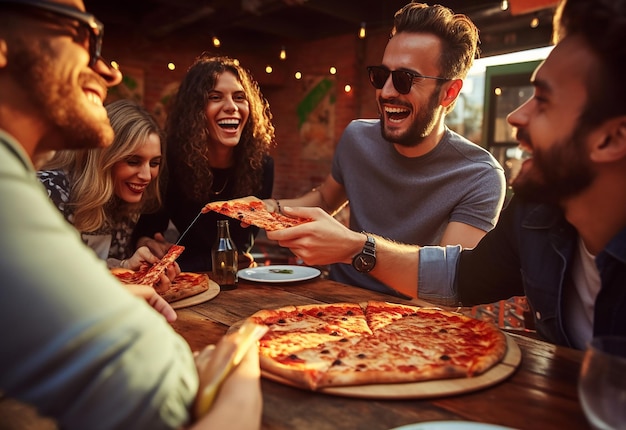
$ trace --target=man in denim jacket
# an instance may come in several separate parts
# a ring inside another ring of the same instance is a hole
[[[515,196],[503,212],[495,229],[488,233],[474,249],[463,249],[459,246],[419,247],[395,243],[374,235],[376,257],[369,273],[402,293],[433,302],[469,306],[508,298],[515,295],[526,295],[533,312],[538,333],[551,342],[581,349],[595,335],[626,335],[626,102],[626,85],[621,72],[626,56],[626,0],[563,0],[557,9],[554,36],[557,45],[533,76],[534,96],[508,116],[509,123],[515,127],[520,147],[533,155],[523,165],[513,184]],[[315,222],[268,234],[269,238],[289,247],[308,264],[326,264],[337,261],[350,262],[363,246],[364,234],[349,231],[317,209],[283,208],[284,213],[312,217]],[[317,247],[309,246],[312,236],[337,238]]]

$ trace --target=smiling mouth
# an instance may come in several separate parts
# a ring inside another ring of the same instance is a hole
[[[410,110],[405,108],[395,107],[384,107],[384,112],[387,118],[391,122],[399,122],[407,118],[410,114]]]
[[[221,120],[217,122],[218,126],[223,129],[228,130],[235,130],[239,127],[240,123],[240,120],[236,119],[224,119],[226,120]]]
[[[142,192],[146,189],[147,185],[138,185],[130,183],[127,183],[127,185],[130,189],[132,191],[137,193],[141,193]]]

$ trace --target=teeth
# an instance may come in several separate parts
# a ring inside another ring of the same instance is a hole
[[[88,100],[96,105],[101,106],[103,105],[101,98],[95,93],[91,91],[86,92],[86,94]]]
[[[384,109],[386,113],[390,114],[397,113],[405,113],[409,111],[408,109],[400,108],[385,107]]]
[[[145,186],[139,186],[134,184],[130,184],[130,182],[128,185],[131,190],[138,192],[143,191],[145,188]]]
[[[522,160],[526,160],[527,159],[532,158],[532,153],[526,150],[522,150],[519,158]]]
[[[241,120],[235,119],[225,119],[218,121],[218,124],[221,125],[239,125],[240,121]]]

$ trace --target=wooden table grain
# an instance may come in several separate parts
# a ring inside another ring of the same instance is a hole
[[[424,421],[462,420],[488,423],[520,429],[589,429],[577,396],[576,384],[583,352],[554,345],[522,335],[510,334],[520,348],[522,355],[520,366],[508,379],[493,386],[469,393],[429,399],[391,400],[350,398],[306,391],[263,379],[262,386],[264,405],[262,428],[275,430],[290,429],[339,430],[347,429],[387,430],[398,426]],[[174,329],[183,336],[195,351],[210,343],[215,343],[234,324],[261,309],[269,309],[289,305],[343,302],[361,302],[373,299],[403,303],[424,304],[418,300],[409,301],[323,279],[288,284],[275,284],[240,281],[237,289],[223,292],[210,301],[178,311],[179,318],[173,325]]]

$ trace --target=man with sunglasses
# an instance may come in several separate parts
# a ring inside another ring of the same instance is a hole
[[[352,122],[343,133],[335,153],[331,173],[322,185],[300,198],[265,202],[271,211],[287,206],[318,206],[332,214],[348,201],[350,206],[350,230],[359,232],[359,251],[355,253],[350,243],[342,240],[343,236],[300,230],[302,242],[285,242],[295,254],[309,262],[323,258],[326,264],[344,261],[348,256],[352,264],[332,264],[330,274],[331,279],[395,295],[399,293],[369,275],[376,262],[376,234],[401,243],[425,245],[460,244],[465,247],[473,247],[494,226],[503,203],[505,186],[503,169],[489,152],[450,130],[444,124],[445,117],[452,109],[477,52],[478,30],[466,16],[456,15],[448,8],[411,2],[396,13],[393,28],[380,65],[367,67],[370,80],[375,89],[380,118],[376,120],[357,120]]]
[[[561,0],[554,18],[554,48],[532,76],[534,95],[506,118],[515,129],[520,148],[533,155],[526,160],[512,183],[514,194],[495,227],[473,248],[399,245],[378,237],[378,263],[371,274],[404,294],[443,304],[469,306],[525,295],[531,308],[538,334],[553,343],[581,349],[595,336],[626,336],[626,103],[626,83],[623,77],[623,65],[626,61],[626,0]],[[300,227],[334,232],[358,250],[359,234],[345,234],[344,228],[322,211],[303,207],[297,210],[285,209],[288,214],[313,217],[315,222],[271,234],[274,239],[290,243]],[[324,264],[322,259],[304,259],[311,264]]]
[[[121,75],[101,58],[103,25],[85,10],[82,0],[0,0],[0,202],[0,237],[2,286],[0,290],[0,335],[3,351],[0,355],[0,395],[33,405],[42,415],[52,417],[63,429],[156,429],[179,428],[190,423],[191,410],[199,385],[199,375],[207,362],[197,369],[193,354],[184,340],[176,334],[163,316],[171,320],[177,315],[152,288],[145,286],[130,287],[137,297],[119,283],[52,204],[36,177],[34,163],[54,150],[102,147],[112,143],[113,132],[103,105],[108,88],[121,82]],[[210,413],[195,424],[193,428],[255,428],[259,426],[262,405],[259,382],[258,356],[254,347],[223,387]]]

